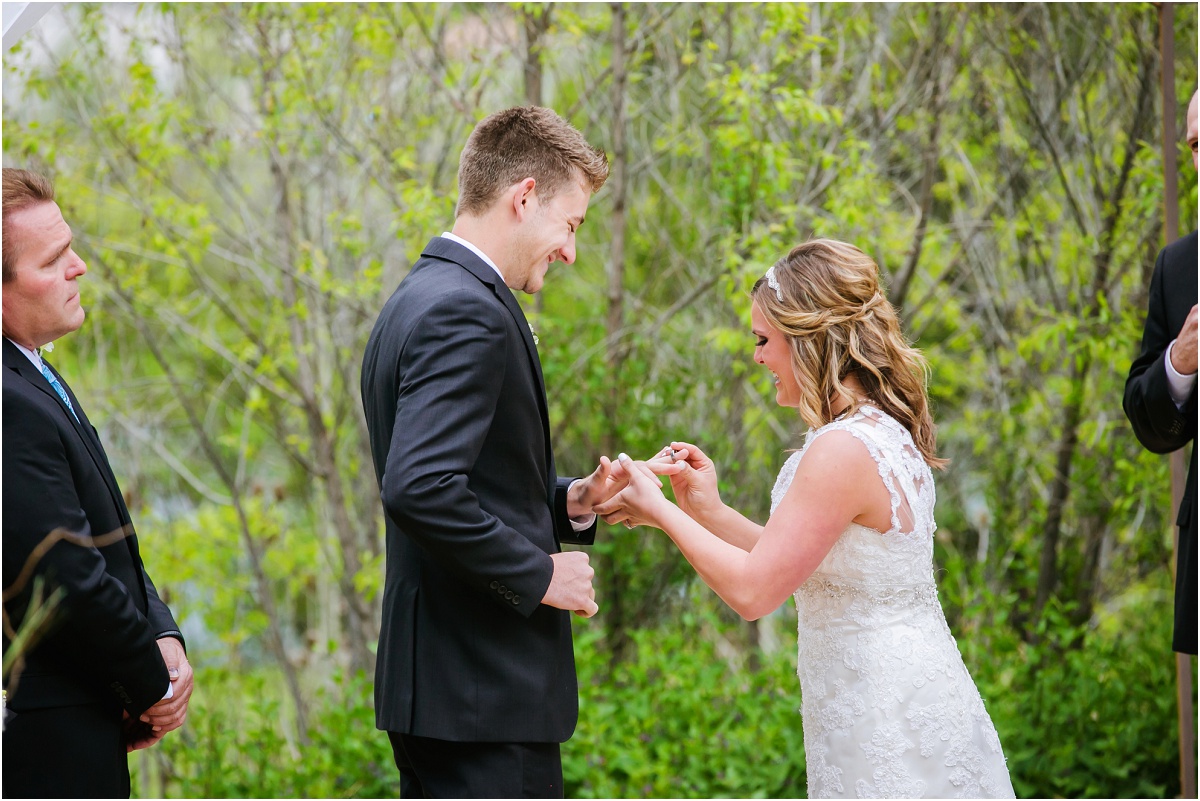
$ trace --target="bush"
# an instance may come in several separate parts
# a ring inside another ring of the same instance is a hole
[[[1168,593],[1132,594],[1129,602],[1117,613],[1102,616],[1098,627],[1073,627],[1066,623],[1066,611],[1049,606],[1041,630],[1043,638],[1038,645],[1021,644],[1014,635],[991,637],[988,652],[959,639],[1002,739],[1017,797],[1177,797],[1180,792],[1179,751],[1174,654],[1170,650],[1172,616]],[[1194,661],[1192,683],[1196,682]]]
[[[399,778],[386,734],[375,729],[371,683],[361,674],[341,683],[336,679],[313,693],[309,744],[302,746],[288,738],[294,716],[285,700],[282,679],[275,671],[259,670],[242,673],[224,670],[205,670],[202,665],[196,672],[196,684],[187,721],[182,729],[169,735],[156,747],[136,754],[131,761],[134,795],[141,797],[268,798],[307,797],[326,798],[395,797],[399,795]]]
[[[635,656],[605,679],[609,656],[598,638],[587,631],[577,638],[576,650],[580,680],[580,723],[572,740],[563,747],[565,789],[568,797],[802,797],[805,793],[805,768],[794,648],[785,648],[753,672],[719,657],[711,634],[705,636],[700,616],[689,614],[678,625],[634,633]]]
[[[794,645],[786,643],[752,671],[735,649],[717,645],[741,634],[702,604],[672,625],[631,633],[635,648],[629,661],[612,668],[598,627],[577,626],[576,655],[580,681],[580,721],[574,736],[562,749],[566,797],[804,797],[807,790]],[[967,609],[957,641],[1001,737],[1018,797],[1174,797],[1179,791],[1174,659],[1168,649],[1171,622],[1165,587],[1141,587],[1089,628],[1072,627],[1066,610],[1048,607],[1037,646],[1022,642],[1002,620],[984,631],[978,604]],[[374,729],[371,682],[360,675],[344,682],[334,679],[313,693],[308,746],[292,740],[294,714],[286,700],[281,678],[271,670],[237,671],[207,669],[201,664],[187,726],[131,760],[135,795],[183,797],[396,797],[400,784],[386,735]]]

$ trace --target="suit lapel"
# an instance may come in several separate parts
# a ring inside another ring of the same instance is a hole
[[[510,289],[504,285],[495,288],[496,293],[517,322],[518,329],[523,339],[536,380],[538,390],[537,395],[542,426],[544,435],[546,462],[548,469],[547,497],[551,499],[555,497],[556,474],[548,415],[548,404],[543,374],[538,353],[532,338],[532,330],[520,306]],[[556,544],[561,548],[556,527],[554,531]]]
[[[32,386],[46,395],[62,412],[79,433],[84,436],[83,426],[73,418],[62,399],[24,353],[20,352],[6,337],[4,343],[4,355],[3,362],[5,367],[15,371]],[[51,372],[62,381],[61,376],[51,367]],[[75,397],[71,395],[73,403]],[[48,362],[42,361],[48,366]]]
[[[66,405],[46,379],[23,353],[5,338],[3,348],[3,361],[5,368],[17,373],[19,377],[46,395],[60,410],[82,440],[99,473],[103,478],[119,517],[123,524],[128,525],[131,519],[102,445],[79,401],[65,380],[49,362],[43,361],[59,381],[70,398],[79,420],[75,419],[67,409]],[[140,557],[135,535],[130,535],[125,539],[136,561],[140,565]],[[96,536],[109,532],[92,532]]]
[[[556,473],[550,439],[550,430],[544,378],[532,331],[523,311],[510,288],[504,284],[497,272],[479,258],[474,252],[458,243],[445,237],[435,237],[428,244],[421,255],[457,264],[492,289],[495,296],[513,317],[525,347],[529,363],[536,382],[539,411],[543,429],[548,471],[548,497],[553,499],[555,493]]]
[[[53,372],[68,395],[76,412],[80,419],[78,423],[71,419],[104,478],[115,503],[122,512],[122,518],[128,520],[129,516],[124,506],[124,502],[106,454],[96,432],[79,401],[66,381],[50,363],[46,362],[47,367]],[[59,398],[60,405],[66,408]],[[69,418],[71,413],[67,412]]]
[[[545,400],[546,390],[539,355],[532,337],[532,330],[522,309],[511,291],[507,286],[502,285],[494,288],[495,293],[511,314],[516,322],[523,341],[536,378],[539,391],[539,397],[542,402],[543,415],[548,425],[548,415],[545,406]]]
[[[531,328],[511,289],[504,284],[496,272],[469,249],[445,237],[435,237],[426,247],[422,255],[455,263],[493,289],[494,294],[509,312],[515,321],[526,350],[539,390],[539,404],[548,441],[549,429],[545,382]]]

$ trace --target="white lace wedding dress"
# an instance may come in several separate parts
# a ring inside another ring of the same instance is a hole
[[[907,430],[889,416],[869,406],[809,433],[802,449],[786,460],[772,493],[772,513],[786,493],[805,451],[816,438],[833,431],[848,431],[867,447],[892,498],[891,529],[885,533],[851,523],[809,579],[794,594],[798,615],[798,660],[809,797],[1014,797],[998,735],[959,653],[939,603],[933,574],[934,488],[932,476]]]

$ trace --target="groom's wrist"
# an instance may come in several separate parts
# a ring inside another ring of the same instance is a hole
[[[584,479],[575,479],[568,487],[566,495],[566,509],[568,517],[573,521],[589,516],[595,516],[590,506],[585,506],[583,501],[584,493]]]

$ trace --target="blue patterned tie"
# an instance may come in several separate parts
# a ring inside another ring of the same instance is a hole
[[[67,394],[61,384],[54,375],[45,363],[41,363],[41,372],[57,393],[66,405],[68,410],[77,423],[81,423]]]

